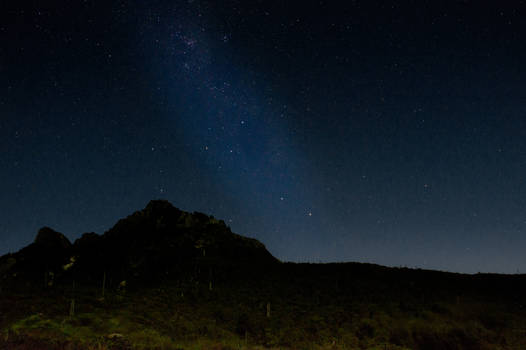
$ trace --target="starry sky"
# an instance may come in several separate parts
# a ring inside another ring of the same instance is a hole
[[[280,260],[308,262],[354,261],[470,273],[483,272],[526,273],[526,69],[526,5],[524,1],[236,1],[163,0],[141,1],[78,1],[6,1],[0,8],[0,254],[16,251],[31,242],[41,226],[51,226],[73,240],[85,232],[103,233],[119,219],[145,206],[149,200],[163,198],[186,211],[200,211],[225,220],[234,232],[259,239]]]

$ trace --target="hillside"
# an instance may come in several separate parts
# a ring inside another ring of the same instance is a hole
[[[64,235],[46,227],[40,229],[34,242],[16,253],[3,256],[0,261],[0,278],[8,285],[19,284],[41,286],[43,279],[48,285],[68,283],[74,280],[83,284],[99,283],[105,273],[112,282],[126,281],[130,285],[138,287],[151,283],[171,283],[198,277],[195,272],[208,268],[216,271],[222,275],[214,278],[230,278],[247,269],[257,269],[261,266],[278,262],[265,248],[260,242],[233,233],[222,221],[198,212],[192,213],[183,212],[166,201],[157,200],[149,202],[145,208],[119,221],[109,230],[102,235],[94,233],[85,233],[72,244],[68,240]]]
[[[49,228],[41,228],[33,243],[17,252],[0,257],[0,349],[248,349],[260,347],[302,349],[519,349],[526,347],[526,275],[467,275],[354,263],[324,264],[305,264],[283,263],[274,258],[259,241],[232,233],[222,220],[200,213],[187,213],[176,208],[166,201],[151,201],[145,208],[117,222],[115,226],[103,234],[87,233],[72,243],[63,235]]]

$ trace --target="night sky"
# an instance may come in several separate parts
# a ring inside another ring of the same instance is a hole
[[[526,273],[526,4],[522,1],[198,1],[7,1],[0,4],[0,254],[16,251],[31,242],[41,226],[51,226],[73,240],[85,232],[104,233],[119,219],[143,208],[149,200],[163,198],[185,211],[200,211],[225,220],[234,232],[259,239],[279,260],[309,262],[354,261],[460,272]]]

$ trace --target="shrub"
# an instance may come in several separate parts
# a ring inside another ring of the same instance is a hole
[[[375,328],[371,320],[368,319],[364,319],[360,324],[356,333],[357,337],[361,340],[368,338],[373,338],[375,334]]]

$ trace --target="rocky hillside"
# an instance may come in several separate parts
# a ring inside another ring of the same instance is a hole
[[[0,260],[0,280],[5,284],[23,284],[50,285],[75,280],[79,283],[99,283],[103,275],[108,276],[108,283],[120,283],[126,280],[128,284],[175,283],[189,279],[207,279],[212,274],[216,280],[232,278],[248,270],[258,270],[278,263],[278,260],[273,257],[259,241],[232,233],[222,220],[198,212],[190,213],[179,210],[167,201],[161,200],[149,201],[145,208],[119,221],[109,230],[102,235],[94,233],[85,233],[72,244],[64,235],[47,227],[40,229],[34,242],[16,253],[3,256]]]

